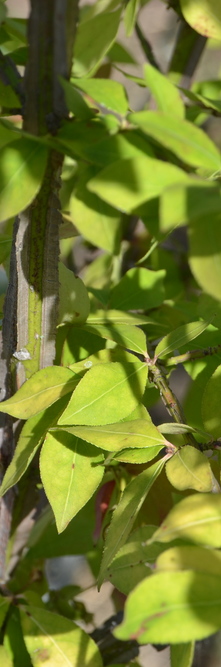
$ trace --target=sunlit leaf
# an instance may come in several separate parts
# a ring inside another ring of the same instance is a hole
[[[61,262],[59,264],[59,291],[60,295],[59,310],[59,323],[70,323],[74,322],[78,324],[86,320],[90,311],[90,303],[87,290],[82,280],[71,271]]]
[[[153,536],[152,541],[168,542],[174,539],[179,538],[201,545],[207,545],[211,547],[221,547],[221,494],[207,494],[195,494],[185,498],[175,505],[156,532]]]
[[[202,401],[202,413],[204,425],[206,430],[214,436],[214,438],[218,438],[221,436],[220,423],[220,402],[221,380],[221,365],[219,365],[205,386]]]
[[[72,72],[74,77],[83,77],[88,74],[93,72],[97,67],[113,43],[118,29],[121,13],[121,8],[114,12],[103,12],[94,17],[79,24],[74,51],[74,62]]]
[[[57,528],[59,533],[63,531],[71,520],[88,501],[91,497],[100,483],[104,473],[104,467],[101,465],[103,461],[103,455],[92,446],[87,444],[78,438],[66,432],[60,433],[56,432],[47,434],[41,453],[40,460],[40,473],[45,492],[52,507],[55,516]]]
[[[21,431],[12,460],[7,469],[0,488],[0,496],[3,496],[9,488],[17,483],[22,476],[33,459],[49,427],[56,423],[57,419],[61,415],[68,400],[68,395],[60,399],[54,404],[33,417],[28,418]]]
[[[164,112],[148,111],[142,111],[129,115],[129,121],[141,128],[147,134],[175,153],[181,160],[192,166],[199,167],[204,167],[214,171],[220,169],[221,163],[220,153],[215,145],[207,135],[199,128],[188,121],[181,119]]]
[[[220,606],[221,586],[220,577],[198,573],[191,571],[181,572],[158,573],[149,577],[139,584],[129,596],[125,608],[125,615],[123,623],[114,630],[114,635],[121,640],[135,639],[142,644],[159,642],[175,644],[204,638],[217,631],[221,626],[221,611]]]
[[[27,207],[31,202],[39,190],[41,185],[47,162],[48,150],[44,145],[39,144],[35,141],[28,138],[23,138],[18,141],[15,141],[3,147],[1,153],[0,178],[0,196],[1,200],[0,207],[0,222],[15,215]]]
[[[38,371],[31,376],[11,398],[1,403],[1,411],[21,419],[27,419],[39,413],[44,410],[56,401],[62,396],[73,391],[76,385],[79,380],[79,376],[68,369],[56,366],[51,366]]]
[[[221,216],[220,211],[209,214],[209,225],[208,222],[208,213],[199,216],[190,222],[189,229],[190,255],[190,266],[194,276],[202,289],[216,299],[221,300]]]
[[[82,662],[82,652],[85,667],[102,667],[102,660],[98,648],[89,635],[84,632],[81,628],[65,617],[50,612],[40,608],[30,606],[27,610],[21,611],[21,617],[25,642],[31,657],[33,667],[39,665],[39,661],[44,662],[50,667],[75,667]]]
[[[114,203],[115,207],[124,212],[130,213],[144,202],[152,199],[162,193],[164,189],[170,185],[183,182],[188,181],[188,177],[185,172],[171,164],[145,156],[140,156],[124,160],[119,160],[104,169],[88,182],[88,189],[98,195],[110,204]]]
[[[161,304],[164,298],[164,284],[165,272],[164,270],[152,271],[146,268],[131,268],[126,272],[117,285],[112,288],[110,299],[110,306],[113,308],[118,308],[127,310],[134,309],[142,309],[147,310],[151,308],[154,308]]]
[[[97,78],[91,79],[72,79],[72,83],[88,95],[102,106],[119,114],[124,115],[127,113],[128,107],[128,102],[126,92],[122,84],[116,81],[109,79],[101,79]]]
[[[185,19],[194,30],[202,35],[216,39],[221,39],[221,8],[219,3],[215,0],[180,0],[181,9]]]
[[[99,425],[111,423],[124,418],[131,412],[141,400],[145,387],[147,376],[147,366],[139,362],[132,364],[121,364],[116,362],[107,364],[98,365],[90,368],[88,372],[82,379],[62,416],[57,423],[60,425],[71,425],[76,424]]]
[[[176,488],[180,490],[184,490],[190,488],[202,492],[207,492],[211,491],[213,486],[212,473],[209,462],[205,455],[194,447],[187,445],[178,450],[170,460],[166,463],[166,474],[171,484]]]
[[[93,325],[86,324],[83,329],[92,335],[97,335],[102,337],[108,339],[115,341],[119,345],[127,349],[132,350],[140,354],[146,354],[146,337],[143,331],[138,327],[127,324],[119,324],[101,325],[97,324]]]
[[[177,546],[169,549],[157,556],[156,566],[157,570],[184,570],[191,569],[195,571],[203,572],[220,576],[221,574],[221,551],[217,549],[210,550],[208,555],[208,549],[206,548],[189,545],[187,546]]]
[[[102,449],[109,451],[120,451],[126,448],[151,448],[153,451],[152,457],[157,456],[160,450],[165,446],[166,442],[162,435],[158,431],[150,419],[148,420],[137,420],[119,423],[114,423],[110,425],[96,427],[88,426],[74,426],[64,429],[67,431],[87,441]]]
[[[203,322],[199,321],[197,322],[193,322],[186,324],[171,332],[160,341],[155,350],[155,355],[158,357],[163,357],[175,350],[179,350],[182,346],[187,344],[190,341],[194,339],[202,333],[208,326],[208,322]]]
[[[167,76],[164,75],[152,65],[148,64],[144,66],[144,77],[147,84],[157,104],[159,110],[170,114],[179,118],[184,118],[184,105],[179,91],[176,87],[170,80]]]

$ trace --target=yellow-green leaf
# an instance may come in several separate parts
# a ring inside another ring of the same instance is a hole
[[[40,188],[46,167],[48,153],[48,149],[43,145],[29,138],[22,137],[19,141],[13,141],[4,146],[1,151],[0,190],[0,221],[3,221],[15,215],[27,207],[36,195]]]
[[[21,419],[27,419],[37,414],[48,407],[62,396],[73,391],[76,385],[79,380],[79,376],[68,369],[56,366],[50,366],[34,373],[29,380],[25,382],[17,392],[9,399],[0,404],[0,411]]]
[[[103,461],[103,455],[99,452],[92,445],[88,445],[77,437],[65,432],[48,433],[41,451],[40,462],[40,473],[45,492],[52,507],[55,516],[58,532],[61,533],[67,526],[70,521],[81,509],[86,504],[93,494],[100,483],[104,473],[104,467],[101,465]]]
[[[37,667],[40,663],[44,663],[49,667],[76,667],[82,665],[82,654],[84,667],[102,667],[102,661],[100,653],[96,645],[90,637],[84,630],[65,617],[48,611],[42,608],[29,606],[27,610],[21,611],[21,618],[24,638],[27,649],[30,654],[33,667]]]
[[[202,492],[208,492],[212,490],[213,484],[212,473],[209,462],[203,453],[190,445],[186,445],[178,450],[170,460],[166,463],[166,474],[171,484],[176,488],[180,490],[184,490],[190,488]]]
[[[204,494],[194,494],[181,500],[178,504],[174,506],[159,528],[153,536],[152,541],[168,542],[173,540],[179,538],[201,545],[207,545],[211,547],[221,547],[221,494],[212,494],[206,493]]]
[[[197,32],[206,37],[210,37],[219,40],[221,39],[221,6],[218,0],[180,0],[181,9],[185,19],[190,26]]]
[[[77,426],[67,427],[65,430],[87,441],[102,449],[109,451],[118,452],[126,448],[147,448],[152,450],[152,457],[157,456],[158,452],[167,444],[164,438],[159,432],[150,419],[148,420],[139,420],[119,422],[104,426]]]
[[[59,290],[60,294],[59,311],[59,323],[80,323],[86,321],[87,318],[90,311],[90,303],[87,290],[82,280],[71,271],[61,262],[59,264],[59,280],[60,286]]]
[[[81,424],[90,425],[101,425],[115,422],[127,416],[136,406],[141,400],[145,387],[147,376],[147,365],[139,362],[127,364],[128,363],[121,364],[117,362],[115,363],[103,364],[92,367],[81,380],[60,420],[59,418],[58,425],[65,425]]]
[[[126,603],[123,623],[114,630],[114,635],[120,640],[136,639],[140,644],[153,643],[165,643],[176,644],[204,638],[217,631],[221,626],[221,608],[220,604],[221,594],[221,581],[219,577],[203,573],[196,573],[190,570],[179,572],[163,572],[157,573],[143,580],[129,596]]]

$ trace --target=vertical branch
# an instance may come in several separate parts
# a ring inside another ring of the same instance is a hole
[[[63,158],[58,152],[50,151],[43,183],[37,196],[28,209],[17,217],[14,226],[9,285],[5,303],[1,362],[0,363],[2,392],[1,399],[8,398],[28,377],[41,368],[53,364],[55,353],[55,334],[57,318],[59,285],[58,274],[59,240],[59,199],[60,175]],[[29,22],[29,60],[25,76],[24,130],[37,136],[50,132],[55,135],[62,119],[67,116],[64,93],[59,80],[60,75],[69,79],[71,69],[74,40],[76,32],[78,9],[78,0],[31,0],[31,12]],[[5,580],[6,549],[10,531],[13,495],[9,491],[10,497],[6,495],[1,504],[0,523],[0,582]],[[1,477],[13,457],[13,440],[12,425],[7,416],[1,415],[0,420]],[[18,361],[16,372],[16,387],[12,385],[11,362],[12,354]]]

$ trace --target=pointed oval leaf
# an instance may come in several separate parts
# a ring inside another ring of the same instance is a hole
[[[220,407],[221,378],[221,366],[220,364],[207,383],[204,390],[202,401],[202,410],[203,422],[206,430],[215,438],[219,438],[221,434]]]
[[[130,595],[126,603],[124,621],[113,633],[120,640],[135,639],[140,643],[171,643],[186,642],[206,637],[215,632],[221,627],[221,609],[220,605],[221,591],[221,581],[219,577],[211,575],[198,573],[191,571],[167,573],[162,572],[149,577],[139,584]]]
[[[0,184],[0,222],[12,217],[27,207],[35,197],[40,188],[43,178],[47,162],[48,150],[44,145],[40,144],[33,140],[24,137],[18,141],[15,141],[3,147],[1,151]]]
[[[143,111],[129,114],[129,121],[141,128],[146,133],[155,139],[167,148],[175,153],[181,160],[194,167],[204,167],[207,169],[216,170],[220,169],[221,158],[220,153],[213,142],[205,133],[205,132],[188,121],[177,118],[167,113],[152,111]]]
[[[73,323],[71,322],[80,323],[86,321],[90,311],[90,303],[87,290],[82,280],[71,271],[61,262],[59,264],[59,282],[60,286],[59,291],[60,296],[59,309],[59,323]]]
[[[221,7],[217,0],[194,0],[194,2],[190,2],[189,0],[180,0],[181,9],[185,19],[194,30],[207,38],[209,37],[220,40],[221,38]]]
[[[172,83],[168,77],[164,75],[158,70],[150,64],[146,64],[144,67],[144,77],[147,84],[156,102],[159,109],[160,110],[182,119],[185,115],[185,108],[179,91],[176,86]]]
[[[208,460],[203,453],[190,445],[186,445],[177,451],[166,464],[166,474],[171,484],[176,488],[180,490],[184,490],[190,488],[202,492],[208,492],[212,490],[213,486],[212,473],[210,465]]]
[[[155,350],[155,355],[158,357],[163,357],[169,354],[175,350],[179,350],[181,347],[197,337],[207,328],[209,322],[193,322],[183,325],[177,329],[171,332],[160,341]]]
[[[110,204],[114,203],[115,207],[124,212],[131,213],[141,204],[160,195],[166,187],[187,181],[190,178],[180,169],[171,164],[145,156],[141,156],[123,160],[119,160],[111,164],[101,171],[93,178],[89,181],[87,186],[89,190],[95,193]],[[219,168],[216,160],[216,169]]]
[[[96,194],[89,192],[84,184],[78,186],[78,190],[70,197],[70,214],[73,222],[81,234],[94,245],[105,250],[110,253],[117,253],[119,244],[121,228],[121,216],[118,211],[98,197]]]
[[[221,551],[216,549],[210,550],[208,558],[208,549],[189,545],[187,546],[181,546],[173,547],[165,551],[158,556],[156,566],[158,570],[185,570],[189,569],[221,576]]]
[[[131,130],[126,132],[116,134],[113,136],[109,136],[100,141],[95,144],[90,143],[86,149],[85,148],[87,158],[95,165],[102,167],[106,166],[121,159],[123,160],[138,156],[143,154],[154,158],[154,154],[153,149],[145,136],[140,134],[136,131]]]
[[[147,310],[151,308],[154,308],[161,304],[164,298],[164,284],[165,272],[164,270],[154,271],[144,268],[133,268],[128,270],[116,286],[112,289],[110,297],[110,305],[114,308],[124,308],[125,310],[134,309],[142,309]]]
[[[68,369],[56,366],[50,366],[34,373],[29,380],[25,382],[19,390],[9,399],[0,404],[0,411],[21,419],[27,419],[39,413],[44,410],[56,401],[62,396],[74,390],[79,379],[79,375],[74,373]]]
[[[103,455],[92,446],[87,444],[78,438],[68,433],[48,433],[42,448],[40,459],[40,473],[45,492],[52,507],[55,516],[58,532],[61,533],[67,526],[70,521],[88,501],[96,490],[102,479],[104,472],[104,466],[100,465],[103,461]]]
[[[152,538],[153,541],[168,542],[178,538],[184,539],[200,545],[208,545],[211,547],[221,547],[221,494],[209,494],[195,494],[181,500],[170,512]]]
[[[114,513],[107,535],[98,581],[99,586],[107,575],[107,569],[114,557],[125,543],[135,521],[137,515],[146,497],[154,482],[161,472],[163,468],[165,461],[162,459],[141,473],[128,484],[122,495],[119,503]]]
[[[57,420],[59,415],[61,415],[68,401],[68,395],[60,399],[54,404],[45,410],[41,411],[39,414],[29,418],[24,425],[20,434],[12,460],[7,469],[0,488],[0,496],[3,496],[12,486],[16,484],[25,472],[33,459],[44,438],[47,431]]]
[[[75,42],[74,55],[74,61],[72,73],[74,77],[83,77],[96,70],[105,55],[111,47],[115,39],[120,21],[121,12],[121,8],[113,12],[103,12],[94,17],[79,24]],[[93,34],[93,40],[91,38]]]
[[[97,78],[89,79],[82,79],[72,79],[71,82],[77,87],[88,95],[94,100],[106,108],[124,116],[127,112],[128,108],[128,102],[126,92],[122,84],[116,81],[108,79],[101,79]]]
[[[100,653],[96,645],[90,637],[84,630],[65,617],[45,610],[46,609],[29,606],[27,610],[20,611],[24,637],[28,652],[30,653],[32,663],[34,667],[43,662],[49,667],[75,667],[82,664],[82,656],[83,654],[84,667],[102,667],[102,661]]]
[[[134,326],[127,324],[123,325],[119,324],[101,325],[92,325],[86,324],[84,327],[84,331],[88,331],[91,335],[92,334],[98,335],[106,339],[113,340],[121,346],[127,349],[132,350],[140,354],[146,354],[146,336],[144,332],[136,326]]]
[[[188,233],[190,245],[190,251],[189,255],[190,266],[194,276],[202,289],[216,299],[221,300],[221,215],[220,210],[212,212],[209,216],[209,226],[208,223],[208,212],[197,217],[190,221]]]
[[[108,577],[111,582],[115,587],[126,595],[128,595],[135,586],[143,579],[151,573],[158,554],[162,551],[162,545],[155,543],[152,545],[147,545],[146,543],[153,533],[155,529],[154,526],[141,526],[130,535],[127,542],[119,551],[113,560],[111,564],[107,569]]]
[[[74,426],[64,429],[68,432],[73,434],[102,449],[115,452],[123,450],[125,448],[143,448],[145,447],[153,449],[153,456],[157,456],[159,452],[166,444],[164,437],[158,432],[157,427],[153,424],[151,420],[136,420],[132,421],[114,423],[110,425],[94,427],[96,426]]]
[[[145,387],[147,376],[147,369],[146,365],[141,363],[127,364],[121,364],[117,362],[115,363],[103,364],[92,367],[82,379],[79,384],[62,416],[57,423],[60,425],[71,425],[75,424],[96,425],[108,424],[124,418],[131,412],[141,400]]]

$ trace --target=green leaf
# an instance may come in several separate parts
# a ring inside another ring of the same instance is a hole
[[[193,658],[194,654],[194,645],[193,641],[188,643],[176,644],[172,645],[170,649],[171,667],[191,667],[192,665]]]
[[[1,108],[5,108],[10,109],[14,107],[15,108],[20,108],[21,106],[20,100],[10,85],[2,82],[1,80],[0,83],[0,104]]]
[[[0,146],[1,148],[7,144],[9,144],[14,141],[21,140],[21,131],[20,131],[13,126],[13,123],[5,122],[4,119],[0,119]]]
[[[168,542],[178,538],[192,542],[201,545],[208,545],[211,547],[221,547],[221,494],[194,494],[181,500],[178,504],[174,506],[159,528],[153,536],[152,541]]]
[[[11,603],[11,601],[9,598],[0,596],[0,628],[1,628],[5,619],[6,615]]]
[[[146,354],[146,337],[143,331],[136,326],[134,326],[127,324],[118,324],[103,326],[105,325],[92,325],[86,324],[83,328],[84,331],[86,331],[92,335],[97,335],[103,338],[115,341],[119,345],[128,349],[144,355]]]
[[[136,21],[138,10],[139,10],[140,0],[129,0],[126,5],[126,6],[124,14],[124,19],[126,34],[128,38],[132,33],[133,32]]]
[[[220,364],[207,383],[204,390],[202,401],[202,410],[203,422],[206,430],[215,438],[219,438],[221,434],[220,407],[221,376],[221,366]]]
[[[151,574],[156,559],[162,548],[160,544],[147,545],[146,543],[153,533],[154,531],[154,526],[141,526],[130,535],[126,544],[120,549],[110,565],[107,569],[108,578],[115,587],[126,595],[128,595],[137,584],[149,574]]]
[[[128,324],[128,325],[132,324],[136,325],[143,324],[149,324],[153,322],[150,318],[147,317],[142,314],[134,313],[130,313],[118,310],[110,309],[107,311],[97,310],[96,313],[91,313],[88,318],[87,324],[95,324],[106,325],[106,326],[118,324],[121,325]]]
[[[70,214],[74,224],[82,235],[94,245],[102,248],[110,253],[118,253],[121,230],[121,214],[117,211],[113,207],[106,203],[95,194],[88,191],[87,186],[87,181],[91,173],[95,172],[89,167],[82,177],[79,181],[77,187],[70,199]]]
[[[59,533],[65,529],[70,521],[88,501],[94,493],[102,479],[104,472],[103,461],[103,455],[92,446],[87,444],[78,438],[68,433],[57,433],[48,433],[41,451],[40,462],[40,473],[45,492],[52,507],[55,516],[57,528]]]
[[[27,419],[39,413],[44,410],[60,398],[74,389],[79,380],[79,376],[68,369],[56,366],[52,366],[40,370],[33,374],[29,380],[25,382],[17,392],[9,399],[1,403],[0,407],[0,411],[21,419]]]
[[[87,120],[91,118],[94,114],[94,113],[87,104],[83,97],[70,82],[60,77],[60,82],[64,91],[66,103],[69,110],[79,119],[83,120]]]
[[[177,117],[182,119],[185,115],[185,108],[178,89],[176,87],[169,79],[168,76],[163,75],[161,72],[151,65],[149,64],[144,66],[144,76],[146,83],[150,90],[157,104],[159,110]]]
[[[10,253],[10,252],[12,241],[11,237],[7,236],[8,235],[1,234],[0,239],[0,263],[3,263]]]
[[[100,63],[113,44],[116,36],[120,20],[121,12],[121,8],[114,12],[104,12],[99,14],[90,20],[79,23],[75,44],[74,53],[74,63],[72,73],[74,77],[83,77],[88,74],[92,74],[98,67]],[[91,38],[93,34],[93,40]]]
[[[180,570],[192,570],[220,576],[221,574],[221,551],[214,549],[209,551],[209,558],[207,548],[198,547],[190,545],[186,546],[181,545],[169,549],[157,556],[156,566],[157,570],[167,570],[171,571]]]
[[[195,0],[191,2],[188,0],[180,0],[180,4],[182,12],[186,21],[195,31],[208,38],[209,37],[219,40],[221,39],[221,8],[219,3],[215,0]]]
[[[180,490],[185,490],[190,488],[200,492],[208,492],[212,490],[213,486],[212,472],[209,463],[204,454],[193,447],[186,445],[177,451],[166,464],[166,473],[171,485]]]
[[[110,299],[110,307],[128,310],[133,309],[142,309],[147,310],[153,308],[155,308],[161,304],[164,298],[164,284],[165,272],[164,270],[154,271],[144,268],[131,268],[126,273],[116,286],[112,289]]]
[[[12,486],[16,484],[25,472],[33,459],[49,427],[56,423],[58,416],[61,415],[68,400],[68,396],[64,396],[51,406],[33,417],[29,418],[24,425],[20,434],[12,460],[7,469],[0,488],[0,496],[3,496]]]
[[[119,160],[104,169],[88,182],[88,189],[95,193],[110,204],[114,203],[115,207],[124,212],[129,213],[133,212],[139,205],[161,194],[165,188],[170,185],[183,182],[188,181],[188,176],[180,169],[171,164],[145,156],[141,156],[123,160]]]
[[[211,435],[204,431],[194,427],[192,427],[187,424],[178,423],[170,422],[166,422],[168,423],[158,425],[157,427],[160,432],[164,434],[172,434],[189,433],[187,432],[193,433],[197,433],[204,437],[211,437],[209,436]]]
[[[82,656],[83,654],[84,667],[102,667],[102,660],[98,649],[92,639],[83,630],[68,619],[40,608],[30,606],[27,610],[21,611],[21,617],[25,642],[28,650],[30,654],[33,667],[39,665],[39,661],[47,662],[47,667],[75,667],[82,664]]]
[[[2,665],[4,665],[4,667],[14,667],[14,663],[15,664],[9,654],[7,648],[6,650],[5,646],[0,645],[0,660]],[[0,10],[1,12],[1,7]],[[23,666],[25,667],[25,665]]]
[[[173,152],[185,163],[195,167],[204,167],[213,171],[220,169],[220,153],[213,142],[200,128],[196,127],[191,123],[164,112],[152,111],[143,111],[129,114],[129,121],[143,130],[147,134],[155,139],[161,144]]]
[[[202,289],[216,299],[221,300],[221,215],[220,211],[214,212],[209,216],[209,225],[208,222],[208,213],[200,216],[191,221],[189,227],[190,257],[190,266],[194,276]]]
[[[144,135],[140,135],[137,131],[131,130],[129,131],[119,132],[113,136],[105,138],[95,144],[91,144],[86,147],[84,151],[85,156],[94,164],[103,167],[119,160],[127,160],[134,157],[145,156],[154,157],[154,151]]]
[[[155,574],[141,582],[130,595],[126,603],[124,621],[113,633],[120,640],[135,639],[141,644],[158,642],[175,644],[204,638],[217,631],[221,626],[221,610],[220,606],[221,586],[220,578],[191,571],[186,572],[162,573]]]
[[[7,651],[7,653],[11,660],[9,664],[15,667],[22,663],[22,667],[32,667],[31,659],[26,648],[22,632],[19,609],[13,605],[10,609],[4,636],[4,646]],[[8,663],[4,661],[2,664],[7,667]],[[0,656],[1,659],[1,653]]]
[[[134,65],[136,64],[136,60],[135,60],[133,55],[122,44],[116,41],[115,41],[111,48],[108,52],[108,58],[111,62],[116,63],[116,62],[121,63],[133,64]]]
[[[159,451],[166,445],[166,441],[149,418],[149,421],[145,419],[146,420],[137,420],[120,423],[115,423],[101,427],[97,427],[73,426],[65,429],[65,430],[102,449],[112,452],[118,452],[126,448],[143,448],[145,447],[153,451],[150,452],[152,458],[158,455]]]
[[[71,271],[61,262],[59,264],[59,285],[60,283],[59,292],[60,296],[59,309],[59,323],[73,323],[71,322],[80,323],[86,321],[90,311],[90,303],[87,290],[82,280]]]
[[[160,231],[165,232],[173,228],[178,225],[183,225],[190,222],[196,218],[210,215],[220,211],[221,193],[215,182],[197,181],[196,183],[193,179],[192,183],[173,186],[165,190],[162,194],[160,202]]]
[[[97,78],[91,79],[76,79],[72,78],[71,81],[74,85],[84,92],[106,109],[111,110],[120,115],[125,116],[128,109],[128,102],[126,92],[122,84],[116,81],[109,79],[101,79]]]
[[[99,587],[107,575],[107,569],[114,557],[125,543],[134,523],[138,513],[149,491],[163,468],[165,461],[163,459],[146,469],[131,481],[127,486],[122,495],[119,503],[114,513],[107,535],[103,557],[98,580]]]
[[[1,152],[0,187],[0,197],[1,201],[0,218],[0,222],[17,214],[28,206],[39,191],[47,163],[48,149],[44,146],[31,139],[23,138],[19,141],[14,141],[4,146]]]
[[[160,341],[155,350],[155,355],[158,357],[164,357],[166,356],[175,350],[179,350],[183,346],[187,344],[201,334],[208,326],[208,322],[199,322],[193,322],[183,325],[177,329],[171,332]]]
[[[98,365],[91,368],[86,375],[82,378],[61,418],[59,419],[58,424],[63,425],[83,424],[90,425],[101,425],[113,422],[124,418],[131,412],[141,400],[145,387],[147,376],[147,366],[141,363],[127,364],[115,363]]]

